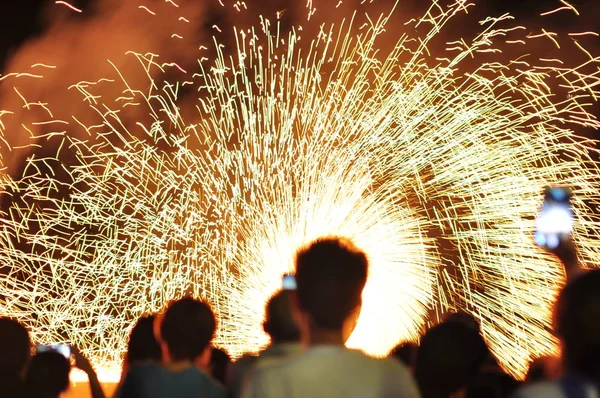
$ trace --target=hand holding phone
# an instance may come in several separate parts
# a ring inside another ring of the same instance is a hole
[[[569,189],[564,187],[548,187],[545,191],[545,196],[543,204],[537,218],[536,225],[535,240],[537,245],[546,249],[553,251],[566,242],[571,240],[571,236],[573,229],[573,214],[570,201],[572,195]]]
[[[282,286],[283,290],[296,290],[297,286],[295,277],[293,274],[287,273],[283,275]]]

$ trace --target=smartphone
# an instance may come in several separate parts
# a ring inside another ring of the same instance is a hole
[[[297,286],[295,277],[293,274],[287,273],[283,275],[282,286],[283,290],[296,290]]]
[[[563,241],[570,239],[573,229],[574,216],[571,207],[571,199],[572,195],[570,189],[563,187],[548,187],[545,191],[544,201],[537,218],[536,223],[535,241],[538,246],[549,249],[557,249]]]
[[[69,359],[71,355],[71,348],[69,344],[59,343],[55,343],[57,344],[52,344],[46,345],[38,344],[37,347],[37,352],[39,353],[53,351],[57,352],[64,356],[65,358]]]

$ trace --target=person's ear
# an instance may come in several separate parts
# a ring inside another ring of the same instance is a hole
[[[161,331],[161,327],[164,316],[164,314],[157,314],[154,319],[153,324],[153,332],[155,339],[159,342],[163,341],[162,340]]]
[[[165,363],[170,363],[171,361],[170,353],[167,345],[164,341],[160,340],[159,343],[161,350],[162,361]]]
[[[306,315],[304,310],[302,306],[297,297],[297,294],[294,292],[290,297],[290,303],[292,316],[298,326],[299,324],[300,328],[306,321]]]
[[[153,333],[156,340],[159,344],[161,351],[161,355],[163,363],[167,363],[171,362],[171,359],[168,347],[165,341],[163,340],[161,330],[162,321],[164,317],[164,314],[159,314],[155,316],[153,324]]]
[[[291,311],[294,312],[298,311],[303,313],[303,309],[301,303],[299,302],[297,293],[294,289],[294,291],[290,291],[290,296],[289,294],[290,301]]]
[[[357,325],[361,311],[362,307],[362,299],[358,305],[348,316],[344,322],[343,326],[342,335],[345,344],[354,331]]]
[[[305,312],[295,293],[291,297],[291,303],[290,301],[292,316],[300,332],[301,337],[300,341],[304,346],[308,346],[310,342],[309,340],[311,324],[312,323],[310,315]]]

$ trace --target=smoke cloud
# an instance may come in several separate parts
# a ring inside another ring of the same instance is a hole
[[[130,53],[154,54],[158,57],[148,56],[169,73],[178,74],[194,65],[199,53],[200,42],[206,37],[204,26],[209,20],[210,8],[205,2],[181,1],[176,4],[158,0],[141,2],[137,1],[101,0],[95,2],[92,8],[79,15],[66,7],[54,5],[45,14],[49,24],[43,36],[27,41],[5,65],[4,81],[0,82],[0,107],[13,113],[4,113],[0,118],[5,140],[2,151],[9,172],[14,173],[18,168],[19,158],[25,155],[19,148],[35,143],[43,144],[43,138],[34,138],[71,129],[64,122],[74,124],[73,114],[82,124],[93,125],[97,114],[89,107],[90,103],[113,102],[127,94],[120,94],[127,86],[121,82],[121,75],[131,89],[147,89],[150,79],[162,73],[158,67],[148,68],[147,75],[138,58]],[[81,89],[93,91],[95,97],[83,101],[84,95],[75,85],[83,81],[90,83],[81,85]],[[131,106],[126,117],[134,119],[140,116]],[[110,85],[108,79],[118,83]],[[68,134],[77,134],[74,130]]]
[[[352,16],[354,11],[364,16],[364,12],[389,12],[391,1],[381,0],[374,5],[360,0],[328,1],[311,1],[264,0],[249,2],[210,0],[201,1],[187,0],[97,0],[79,13],[64,4],[52,4],[44,13],[47,26],[43,34],[24,43],[6,63],[0,82],[0,132],[5,140],[0,143],[0,154],[9,174],[18,177],[25,157],[32,154],[32,145],[39,147],[34,151],[47,156],[60,141],[55,138],[65,134],[93,140],[95,132],[81,127],[101,124],[100,116],[90,105],[102,110],[104,105],[111,109],[120,108],[120,118],[128,128],[147,118],[147,109],[133,106],[122,107],[130,96],[129,89],[147,91],[152,80],[187,81],[198,69],[198,58],[214,58],[214,43],[211,36],[216,36],[226,54],[235,51],[236,43],[232,26],[242,29],[260,25],[263,18],[279,24],[283,32],[293,28],[314,39],[323,23],[335,15]],[[141,54],[147,56],[141,59],[133,54]],[[193,95],[188,94],[188,100],[194,101]],[[150,59],[156,64],[148,67]]]

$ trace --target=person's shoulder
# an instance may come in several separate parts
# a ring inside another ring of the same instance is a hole
[[[303,369],[320,369],[337,364],[342,364],[341,368],[348,369],[362,369],[362,374],[366,377],[377,377],[380,379],[392,379],[403,380],[407,378],[411,378],[410,373],[404,365],[395,359],[387,358],[375,358],[366,354],[359,350],[343,348],[343,349],[328,349],[308,351],[303,354],[284,362],[279,368],[293,374],[298,373],[305,373]]]
[[[541,382],[525,386],[521,388],[515,393],[510,398],[565,398],[563,390],[558,382]]]
[[[410,372],[407,366],[399,360],[395,358],[385,357],[387,358],[375,359],[380,365],[384,369],[388,370],[392,372],[404,374],[408,376]]]
[[[212,398],[225,398],[227,395],[227,391],[223,385],[203,370],[195,366],[192,366],[185,370],[176,372],[167,370],[169,379],[174,383],[187,386],[194,391],[201,392],[203,396],[206,396]]]
[[[34,391],[30,387],[20,380],[14,380],[8,381],[4,380],[0,380],[1,397],[10,398],[25,398],[34,397],[35,395]]]
[[[274,375],[284,373],[289,369],[295,367],[297,358],[292,359],[270,358],[261,358],[260,360],[255,362],[252,370],[253,376],[265,377],[268,378]]]
[[[160,384],[163,379],[161,374],[162,372],[161,368],[158,364],[148,363],[137,363],[133,364],[128,368],[118,389],[115,397],[123,398],[136,397],[140,395],[138,392],[142,390],[148,385]]]
[[[209,385],[218,389],[224,388],[220,382],[215,379],[208,373],[204,370],[196,366],[191,366],[188,370],[184,372],[180,372],[180,376],[187,378],[195,379],[204,384]]]
[[[406,372],[408,374],[407,368],[399,361],[393,358],[383,357],[385,358],[376,358],[372,356],[368,355],[363,352],[359,350],[347,350],[343,355],[347,357],[347,360],[351,361],[351,360],[363,363],[365,367],[366,366],[373,368],[402,372]]]
[[[243,364],[252,363],[256,361],[259,357],[259,354],[243,354],[239,359],[234,362],[236,364]]]
[[[290,377],[303,374],[307,367],[310,367],[310,360],[305,353],[291,358],[260,358],[255,364],[252,370],[251,378],[262,381],[268,384],[279,384],[280,382],[284,382]]]
[[[365,370],[365,374],[369,374],[371,379],[375,379],[380,381],[379,387],[380,393],[386,396],[408,397],[415,398],[420,397],[420,392],[413,377],[407,367],[397,359],[393,358],[374,358],[361,352],[363,364],[362,366]]]
[[[293,374],[301,374],[306,373],[306,370],[327,366],[332,363],[351,364],[362,367],[369,368],[387,368],[404,370],[403,366],[397,361],[385,359],[377,359],[369,356],[358,350],[346,349],[317,349],[307,351],[298,355],[288,358],[270,358],[260,359],[255,366],[255,373],[269,377],[276,375],[281,376],[288,373]]]
[[[145,361],[143,362],[138,362],[131,364],[128,371],[131,372],[143,373],[148,372],[159,372],[165,368],[160,364],[152,361]]]
[[[247,380],[247,384],[244,389],[243,397],[262,398],[269,397],[281,397],[286,396],[286,386],[289,386],[290,378],[294,374],[294,364],[292,360],[273,362],[267,361],[258,366],[254,367],[252,373]]]
[[[132,364],[128,370],[127,369],[126,377],[133,379],[143,379],[147,378],[152,379],[158,378],[165,374],[165,369],[159,364],[151,362],[145,362],[141,363]]]
[[[212,398],[225,398],[228,396],[228,392],[226,388],[219,382],[206,374],[207,384],[208,385],[207,390],[210,392],[206,395]]]
[[[255,355],[246,354],[231,364],[231,369],[234,373],[238,371],[242,371],[243,372],[252,367],[257,361],[259,357]]]
[[[194,377],[201,381],[204,384],[208,385],[210,390],[214,392],[221,392],[226,393],[225,387],[217,380],[213,378],[210,374],[203,370],[197,367],[191,367],[194,374],[193,378]]]

